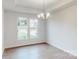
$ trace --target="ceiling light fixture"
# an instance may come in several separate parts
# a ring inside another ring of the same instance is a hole
[[[46,9],[45,0],[43,0],[43,12],[38,14],[37,17],[39,18],[46,19],[44,20],[48,19],[48,18],[50,15],[50,13],[46,11]]]

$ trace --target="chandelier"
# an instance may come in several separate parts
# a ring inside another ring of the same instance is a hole
[[[48,19],[48,18],[50,15],[50,13],[46,11],[46,9],[45,0],[43,0],[43,11],[36,16],[39,18],[44,19]]]

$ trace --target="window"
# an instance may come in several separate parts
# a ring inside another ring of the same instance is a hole
[[[32,39],[38,39],[38,20],[36,19],[29,19],[25,17],[19,17],[17,23],[17,28],[18,32],[17,30],[17,36],[19,40],[23,40]]]
[[[36,19],[32,20],[34,19],[30,19],[30,39],[33,39],[38,38],[38,34],[37,36],[38,32],[38,20]]]

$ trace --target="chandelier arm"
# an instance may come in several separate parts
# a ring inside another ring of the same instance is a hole
[[[45,19],[46,20],[50,15],[49,11],[47,14],[46,9],[46,1],[45,0],[41,0],[43,1],[43,6],[42,13],[39,14],[38,17],[39,18]]]
[[[43,12],[45,13],[46,12],[45,1],[46,0],[43,0]]]

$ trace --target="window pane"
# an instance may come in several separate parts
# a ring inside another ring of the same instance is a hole
[[[30,19],[30,27],[37,27],[38,25],[38,20],[36,19]]]
[[[27,28],[28,27],[28,23],[27,18],[19,17],[18,22],[18,28],[22,28],[20,29],[24,28]]]
[[[26,29],[19,29],[18,32],[18,40],[23,40],[28,39],[28,33]]]
[[[30,38],[33,39],[37,39],[38,37],[38,33],[37,29],[30,29]]]
[[[28,39],[28,29],[27,31],[28,27],[28,23],[27,18],[21,17],[18,18],[17,26],[18,30],[17,37],[18,35],[18,40],[21,40]]]

